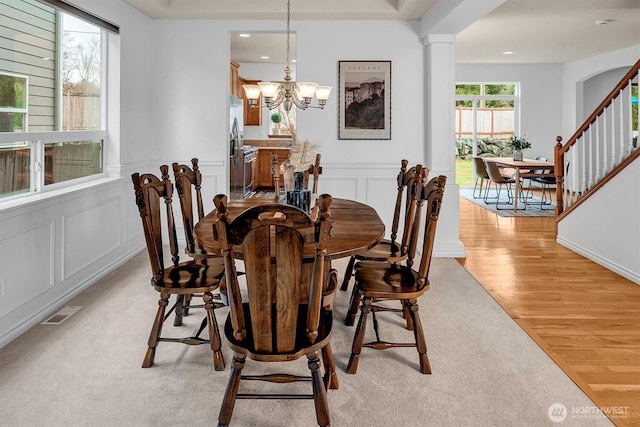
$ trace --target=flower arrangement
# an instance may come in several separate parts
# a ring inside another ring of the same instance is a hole
[[[531,143],[524,137],[519,137],[515,135],[512,135],[510,140],[510,144],[511,148],[515,151],[519,151],[524,149],[531,148]]]
[[[280,165],[292,167],[294,172],[302,172],[307,170],[314,163],[318,144],[307,140],[301,142],[297,138],[297,133],[294,125],[285,114],[284,123],[290,132],[293,143],[291,148],[290,155],[286,165]]]

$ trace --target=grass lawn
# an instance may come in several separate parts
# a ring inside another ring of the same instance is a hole
[[[472,160],[466,160],[456,159],[456,184],[462,187],[469,187],[473,185],[472,180],[472,174],[473,176],[472,167]]]

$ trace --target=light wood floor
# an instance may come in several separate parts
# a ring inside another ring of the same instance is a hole
[[[567,374],[603,412],[613,413],[608,417],[618,426],[640,426],[640,286],[563,247],[555,242],[555,218],[518,217],[502,218],[460,197],[460,239],[465,244],[467,258],[458,260],[511,316]]]

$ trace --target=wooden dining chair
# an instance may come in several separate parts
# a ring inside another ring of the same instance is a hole
[[[409,208],[412,195],[415,197],[415,192],[410,191],[415,182],[415,177],[423,173],[428,174],[428,169],[422,167],[420,164],[407,169],[408,164],[408,160],[402,160],[400,170],[397,176],[397,188],[393,219],[391,229],[390,239],[384,239],[375,246],[367,251],[353,256],[350,258],[346,268],[340,290],[347,290],[349,282],[353,275],[354,266],[357,261],[370,260],[392,262],[396,263],[405,260],[410,234],[410,222],[406,219],[411,217],[412,212]],[[396,241],[401,218],[403,217],[403,231],[400,241]]]
[[[356,271],[349,315],[360,309],[360,315],[353,342],[351,355],[347,367],[347,373],[355,375],[363,347],[381,350],[398,347],[416,347],[419,357],[419,371],[424,374],[431,374],[431,369],[427,354],[427,347],[422,325],[418,312],[419,310],[417,299],[429,289],[429,273],[435,237],[436,228],[442,202],[446,180],[445,175],[432,178],[425,186],[424,178],[420,178],[419,192],[417,200],[408,254],[404,264],[370,261],[362,261]],[[406,321],[408,329],[413,330],[414,343],[393,342],[382,340],[379,329],[380,323],[376,314],[380,312],[401,312]],[[420,235],[422,211],[423,207],[426,210],[422,251],[417,269],[413,268]],[[367,322],[370,314],[372,315],[376,341],[364,343]],[[402,308],[393,308],[380,302],[400,300]]]
[[[231,373],[219,415],[218,426],[229,426],[237,399],[314,399],[317,421],[320,426],[329,426],[330,419],[326,390],[335,371],[329,339],[332,325],[331,298],[324,287],[327,282],[325,254],[331,226],[329,209],[332,199],[327,195],[321,195],[319,219],[314,221],[300,209],[282,204],[266,204],[247,209],[234,219],[229,219],[226,195],[218,195],[214,198],[217,220],[213,231],[223,253],[229,294],[230,310],[224,329],[228,344],[234,353]],[[303,356],[307,357],[311,376],[305,377],[284,373],[244,376],[242,372],[247,358],[260,362],[294,362]],[[257,380],[280,384],[301,381],[311,381],[313,394],[287,394],[258,392],[240,393],[241,380]],[[246,272],[246,292],[241,291],[235,271],[234,250],[241,252]],[[312,259],[304,259],[303,254],[304,246],[310,244],[315,246]],[[320,372],[319,352],[321,351],[325,369],[324,378]],[[335,271],[328,273],[335,278],[329,281],[336,284]],[[312,274],[303,274],[310,269]]]
[[[222,260],[219,254],[209,254],[197,244],[193,231],[196,220],[201,220],[204,216],[204,211],[201,191],[202,177],[199,167],[197,157],[191,160],[192,167],[184,164],[173,163],[172,167],[174,174],[175,185],[180,203],[186,241],[185,253],[192,258],[201,260],[206,263],[208,257],[212,256]]]
[[[322,166],[320,165],[321,159],[321,154],[317,152],[314,164],[309,167],[305,172],[304,179],[304,187],[309,189],[310,178],[313,177],[313,182],[311,190],[312,190],[312,194],[317,195],[318,193],[318,183],[320,174],[322,174]]]
[[[202,263],[206,263],[215,268],[223,268],[223,261],[220,254],[210,253],[203,249],[195,239],[194,230],[195,223],[204,217],[203,201],[201,192],[202,178],[197,158],[193,158],[190,165],[173,163],[174,180],[181,208],[181,213],[186,244],[185,253],[194,260]],[[178,305],[175,310],[176,316],[173,325],[178,326],[182,324],[182,316],[188,316],[193,295],[176,295]],[[215,294],[214,299],[220,299],[220,295]],[[221,306],[221,302],[216,302],[217,307]],[[220,288],[225,288],[223,283]]]
[[[131,174],[135,193],[135,199],[142,221],[143,230],[152,271],[151,284],[160,294],[159,305],[148,341],[148,347],[142,367],[146,368],[153,365],[157,346],[161,342],[178,342],[190,345],[209,344],[213,353],[214,366],[216,370],[224,370],[224,364],[218,327],[214,313],[213,292],[217,290],[224,275],[223,265],[211,265],[194,260],[180,262],[177,238],[172,204],[173,194],[173,187],[168,174],[169,167],[164,164],[161,168],[161,179],[152,174]],[[164,322],[180,304],[181,298],[165,313],[171,295],[184,295],[202,294],[206,316],[195,335],[183,338],[166,338],[161,335]],[[165,259],[163,234],[168,236],[168,245],[171,264],[165,267]],[[206,326],[208,330],[209,339],[199,338]],[[165,215],[161,215],[164,205]],[[165,223],[161,222],[164,216]]]
[[[272,158],[272,162],[271,171],[273,177],[274,183],[274,188],[276,197],[280,197],[281,193],[280,180],[280,171],[278,162],[278,158],[277,154],[273,154]]]

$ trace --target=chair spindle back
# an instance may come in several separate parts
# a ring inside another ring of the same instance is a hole
[[[175,180],[175,184],[180,202],[186,241],[186,253],[195,254],[197,249],[199,253],[206,253],[202,248],[196,248],[195,236],[193,231],[195,223],[194,214],[194,195],[195,197],[195,208],[197,211],[197,220],[204,218],[204,210],[201,192],[202,176],[199,167],[197,158],[191,159],[192,168],[186,165],[181,165],[177,163],[172,164]]]
[[[158,282],[162,281],[164,270],[164,261],[162,231],[163,227],[162,220],[162,205],[161,200],[165,200],[166,218],[170,251],[172,260],[174,266],[178,265],[179,261],[177,238],[172,205],[173,187],[168,174],[169,169],[167,165],[160,166],[162,180],[152,174],[145,174],[133,173],[132,180],[134,187],[136,203],[142,220],[144,234],[153,274],[153,279]]]

